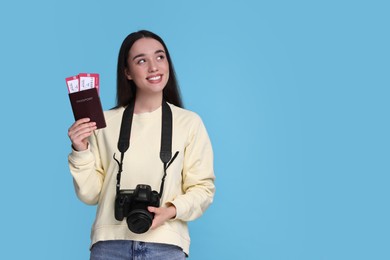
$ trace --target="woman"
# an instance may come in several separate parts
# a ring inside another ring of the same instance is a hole
[[[211,144],[202,121],[198,115],[182,108],[182,104],[172,62],[167,47],[160,37],[149,31],[138,31],[127,36],[123,42],[119,53],[117,75],[117,104],[115,108],[105,112],[107,127],[103,129],[96,129],[96,124],[87,118],[76,121],[69,129],[68,135],[72,143],[72,151],[69,157],[69,165],[78,197],[87,204],[98,204],[96,218],[92,228],[91,239],[91,259],[148,259],[184,259],[189,253],[190,241],[187,222],[200,217],[212,202],[215,190],[214,183],[213,156]],[[150,228],[143,232],[132,231],[127,216],[128,210],[118,207],[118,190],[126,189],[132,190],[140,184],[148,184],[154,192],[161,186],[158,205],[148,205],[145,214],[152,214]],[[162,108],[166,101],[172,114],[172,154],[176,155],[171,157],[167,168],[160,158],[160,146],[163,141],[162,133],[164,112]],[[118,159],[122,153],[118,150],[118,140],[121,129],[122,117],[127,107],[133,107],[130,140],[130,146],[124,154],[123,160]],[[126,215],[124,219],[117,218],[118,209]],[[116,188],[118,172],[120,177],[120,184]]]

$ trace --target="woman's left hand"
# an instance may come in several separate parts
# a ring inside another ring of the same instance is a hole
[[[154,229],[160,226],[166,222],[166,221],[175,217],[176,215],[176,210],[175,206],[172,205],[168,207],[153,207],[149,206],[148,209],[151,212],[155,214],[154,217],[152,224],[151,229]]]

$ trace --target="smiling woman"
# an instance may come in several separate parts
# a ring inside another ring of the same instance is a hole
[[[135,108],[136,113],[148,112],[153,111],[161,105],[162,92],[168,81],[169,75],[169,65],[166,57],[165,50],[161,43],[152,38],[142,38],[135,42],[129,51],[129,55],[125,72],[128,80],[133,80],[137,87],[137,100]],[[140,106],[141,103],[149,105],[144,106]],[[141,110],[143,109],[148,109],[145,111]]]
[[[144,30],[131,34],[124,40],[120,49],[117,68],[117,104],[116,108],[127,106],[139,91],[140,86],[138,86],[136,80],[131,79],[133,78],[136,71],[142,70],[143,66],[150,70],[150,66],[156,65],[162,62],[168,66],[168,71],[165,72],[164,79],[167,80],[162,92],[163,96],[166,101],[179,107],[183,107],[182,101],[180,95],[179,87],[177,82],[173,64],[168,50],[163,40],[157,35],[151,32]],[[142,44],[144,41],[148,42],[149,49],[145,49]],[[153,76],[153,72],[149,75],[143,75],[144,77]],[[153,59],[151,61],[145,58]],[[157,68],[152,68],[153,70]]]
[[[190,241],[187,222],[200,217],[212,202],[215,190],[214,184],[213,153],[209,137],[200,117],[193,112],[183,109],[178,86],[168,49],[160,37],[148,31],[141,31],[130,34],[124,41],[119,52],[117,75],[117,107],[104,113],[108,127],[97,130],[95,123],[86,118],[76,121],[70,128],[68,134],[72,143],[72,151],[69,157],[69,165],[78,197],[87,204],[98,204],[96,219],[92,228],[91,259],[133,259],[138,256],[144,259],[184,259],[189,253]],[[120,159],[116,159],[116,154],[121,154]]]

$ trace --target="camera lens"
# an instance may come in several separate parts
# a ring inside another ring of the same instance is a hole
[[[139,234],[144,233],[149,230],[150,226],[152,225],[153,215],[149,211],[141,209],[136,209],[131,211],[127,217],[127,224],[129,229],[134,233],[135,233]]]

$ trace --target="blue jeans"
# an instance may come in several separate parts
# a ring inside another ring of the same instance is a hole
[[[165,260],[184,260],[186,257],[185,253],[183,252],[181,248],[173,245],[156,243],[151,243],[127,240],[111,240],[109,241],[101,241],[94,244],[91,250],[90,260],[150,260],[154,259]]]

